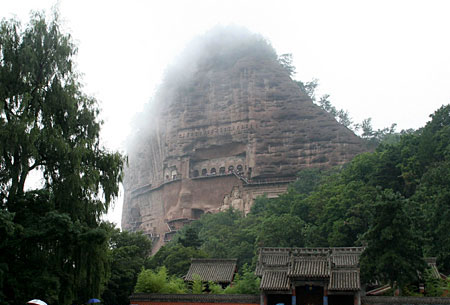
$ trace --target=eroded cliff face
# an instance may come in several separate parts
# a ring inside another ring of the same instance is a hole
[[[286,190],[288,184],[301,169],[311,167],[330,167],[348,162],[352,157],[365,150],[361,140],[348,129],[337,123],[333,117],[315,105],[290,77],[288,72],[278,63],[275,52],[261,40],[252,45],[254,37],[249,37],[249,44],[239,44],[226,51],[214,44],[213,51],[198,59],[192,69],[178,81],[168,80],[163,83],[156,96],[152,117],[148,119],[148,131],[135,138],[135,145],[129,154],[129,166],[126,170],[124,183],[125,195],[121,227],[126,230],[141,230],[153,238],[157,249],[183,225],[205,213],[212,213],[232,207],[247,213],[256,197],[265,194],[273,198]]]

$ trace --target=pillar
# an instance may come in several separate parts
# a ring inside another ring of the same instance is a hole
[[[267,299],[267,295],[263,292],[261,294],[261,305],[267,305],[268,303]]]
[[[354,305],[361,305],[361,300],[360,295],[362,294],[358,291],[354,296]]]

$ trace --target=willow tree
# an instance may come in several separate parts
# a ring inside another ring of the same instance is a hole
[[[123,157],[118,153],[109,152],[100,145],[99,134],[102,123],[98,118],[99,112],[96,100],[82,92],[78,74],[74,67],[74,57],[77,51],[69,35],[61,31],[56,13],[49,21],[43,13],[35,13],[27,26],[23,28],[17,20],[2,20],[0,26],[0,207],[0,303],[24,303],[30,298],[44,298],[48,303],[69,304],[75,301],[84,302],[89,298],[99,296],[108,274],[108,237],[109,227],[101,222],[101,217],[108,209],[111,202],[118,194],[118,187],[122,177]],[[30,176],[41,176],[41,186],[30,190]]]

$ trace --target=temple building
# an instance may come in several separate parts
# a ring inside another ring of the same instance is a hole
[[[361,290],[359,263],[359,258],[363,250],[363,247],[347,247],[345,248],[260,248],[256,273],[261,279],[261,305],[275,305],[281,303],[285,305],[327,305],[360,304]]]
[[[390,296],[382,295],[392,287],[378,283],[377,289],[365,290],[371,286],[360,283],[360,275],[359,260],[364,248],[360,247],[333,247],[331,248],[260,248],[255,273],[261,278],[259,295],[201,294],[133,294],[130,298],[131,304],[142,305],[211,305],[215,304],[226,305],[397,305],[406,304],[413,305],[432,304],[437,305],[450,304],[450,297],[426,297],[422,295],[420,297]],[[223,288],[232,283],[236,270],[237,259],[193,259],[189,270],[184,281],[193,281],[195,273],[205,282],[210,281],[221,284]],[[447,278],[437,270],[435,258],[425,258],[433,277],[437,279]],[[424,293],[423,286],[419,292]],[[445,296],[449,291],[444,291]]]
[[[185,281],[189,282],[193,282],[195,278],[195,275],[198,275],[200,279],[204,282],[213,282],[219,284],[224,288],[232,283],[234,279],[235,274],[237,271],[237,259],[223,259],[205,258],[201,259],[197,258],[192,260],[188,272],[184,278]]]

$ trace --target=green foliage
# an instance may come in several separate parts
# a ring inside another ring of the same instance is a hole
[[[295,70],[295,66],[293,64],[293,59],[292,54],[288,53],[287,53],[279,56],[278,59],[279,64],[288,72],[291,77],[296,74]]]
[[[241,212],[230,210],[221,213],[204,215],[200,221],[196,225],[199,229],[199,238],[204,241],[200,248],[207,253],[209,257],[218,258],[239,258],[238,263],[238,268],[245,263],[251,263],[255,252],[254,247],[255,237],[254,233],[250,228],[255,218],[248,217],[244,218]]]
[[[339,123],[348,128],[352,128],[353,122],[348,112],[342,109],[339,109],[339,110],[332,105],[330,100],[329,99],[330,95],[326,94],[319,99],[318,104],[322,109],[334,116]]]
[[[359,128],[359,124],[354,124],[348,112],[342,109],[338,109],[333,105],[329,99],[330,95],[326,94],[321,96],[318,101],[315,95],[315,91],[318,86],[318,79],[314,79],[310,82],[294,81],[299,87],[301,91],[308,95],[311,99],[316,104],[325,111],[331,114],[339,123],[348,128],[355,130]],[[292,77],[295,73],[295,67],[292,66],[292,54],[282,54],[279,59],[280,64],[289,72]]]
[[[245,264],[242,268],[242,275],[237,274],[231,286],[227,287],[224,292],[227,294],[259,294],[260,280],[248,266]]]
[[[420,294],[419,287],[417,286],[418,285],[413,283],[407,285],[402,288],[402,296],[422,297],[423,297],[423,295],[421,292]],[[388,292],[393,296],[394,295],[394,291],[392,289]]]
[[[192,293],[195,294],[200,294],[204,293],[205,289],[205,286],[201,278],[198,274],[194,274],[193,277],[194,280],[192,284]]]
[[[358,129],[361,129],[361,138],[365,139],[370,146],[376,147],[379,143],[389,144],[393,144],[397,143],[400,139],[400,134],[395,132],[396,124],[392,124],[390,128],[386,128],[374,130],[372,126],[372,118],[368,118],[363,120],[361,124],[358,124]]]
[[[364,237],[368,245],[361,258],[361,271],[362,275],[365,280],[378,280],[382,282],[388,282],[392,285],[395,281],[402,287],[417,280],[417,272],[423,271],[425,266],[420,245],[420,241],[411,229],[411,221],[405,212],[406,200],[400,195],[393,192],[392,190],[387,189],[380,192],[375,205],[375,213],[372,224]]]
[[[442,162],[438,162],[432,166],[425,172],[415,193],[411,198],[416,204],[411,207],[410,211],[417,220],[416,229],[423,231],[424,239],[426,240],[425,247],[425,251],[428,256],[437,256],[441,269],[447,273],[450,271],[450,237],[447,230],[450,226],[450,208],[449,204],[450,200],[450,159]]]
[[[179,238],[178,242],[185,247],[199,248],[201,244],[201,241],[198,236],[198,232],[196,231],[194,227],[189,227],[184,231],[184,236]]]
[[[313,79],[312,81],[308,82],[304,82],[296,80],[293,81],[299,86],[300,90],[309,96],[314,103],[316,101],[315,92],[315,91],[318,86],[318,79]]]
[[[315,191],[325,177],[326,177],[333,172],[329,170],[327,171],[317,168],[307,168],[300,171],[297,175],[297,180],[290,185],[290,187],[294,188],[295,192],[305,195],[309,195],[311,192]]]
[[[129,303],[129,297],[132,293],[136,284],[138,274],[144,266],[144,262],[151,250],[151,242],[146,236],[139,232],[135,233],[124,231],[120,232],[120,229],[113,229],[112,234],[109,240],[111,265],[111,275],[107,284],[107,288],[103,293],[101,298],[104,304],[125,304]]]
[[[426,269],[424,273],[425,286],[425,290],[426,296],[433,297],[439,297],[443,296],[444,292],[448,287],[447,287],[450,282],[449,281],[434,277],[431,269]]]
[[[300,217],[288,214],[283,214],[279,216],[274,215],[264,218],[260,226],[256,226],[257,233],[257,237],[256,241],[258,246],[265,247],[303,247],[304,245],[303,231],[305,224]]]
[[[169,277],[167,273],[167,269],[163,266],[156,271],[158,272],[148,269],[144,269],[139,273],[134,291],[136,293],[169,293],[180,294],[187,293],[187,289],[182,279],[174,277]]]
[[[335,176],[321,186],[318,190],[302,201],[298,202],[293,211],[299,215],[303,215],[303,219],[310,222],[309,236],[307,238],[307,246],[350,246],[359,245],[361,235],[367,230],[372,214],[372,209],[373,197],[375,189],[358,181],[354,181],[346,183],[342,180]],[[308,210],[307,214],[303,213],[304,210]]]
[[[208,289],[211,294],[224,294],[225,292],[221,285],[218,284],[211,281],[209,281],[207,285],[208,285]]]
[[[122,177],[123,157],[117,153],[110,153],[101,147],[99,135],[101,123],[98,119],[99,112],[96,101],[82,92],[77,72],[73,70],[76,48],[69,35],[61,32],[57,16],[47,22],[43,13],[35,13],[23,31],[19,22],[2,20],[0,26],[0,216],[5,222],[0,225],[1,240],[0,245],[0,304],[15,303],[24,303],[33,295],[44,299],[50,304],[63,304],[82,303],[93,297],[99,297],[109,277],[108,239],[110,234],[110,226],[101,222],[101,216],[108,210],[110,202],[117,196]],[[25,187],[31,173],[40,173],[43,177],[43,187],[27,192]]]
[[[145,263],[146,268],[151,269],[156,269],[160,267],[165,266],[169,275],[173,275],[181,277],[185,275],[189,269],[190,263],[192,258],[204,258],[208,256],[204,251],[200,250],[190,247],[185,247],[180,244],[171,243],[164,246],[153,256]]]

